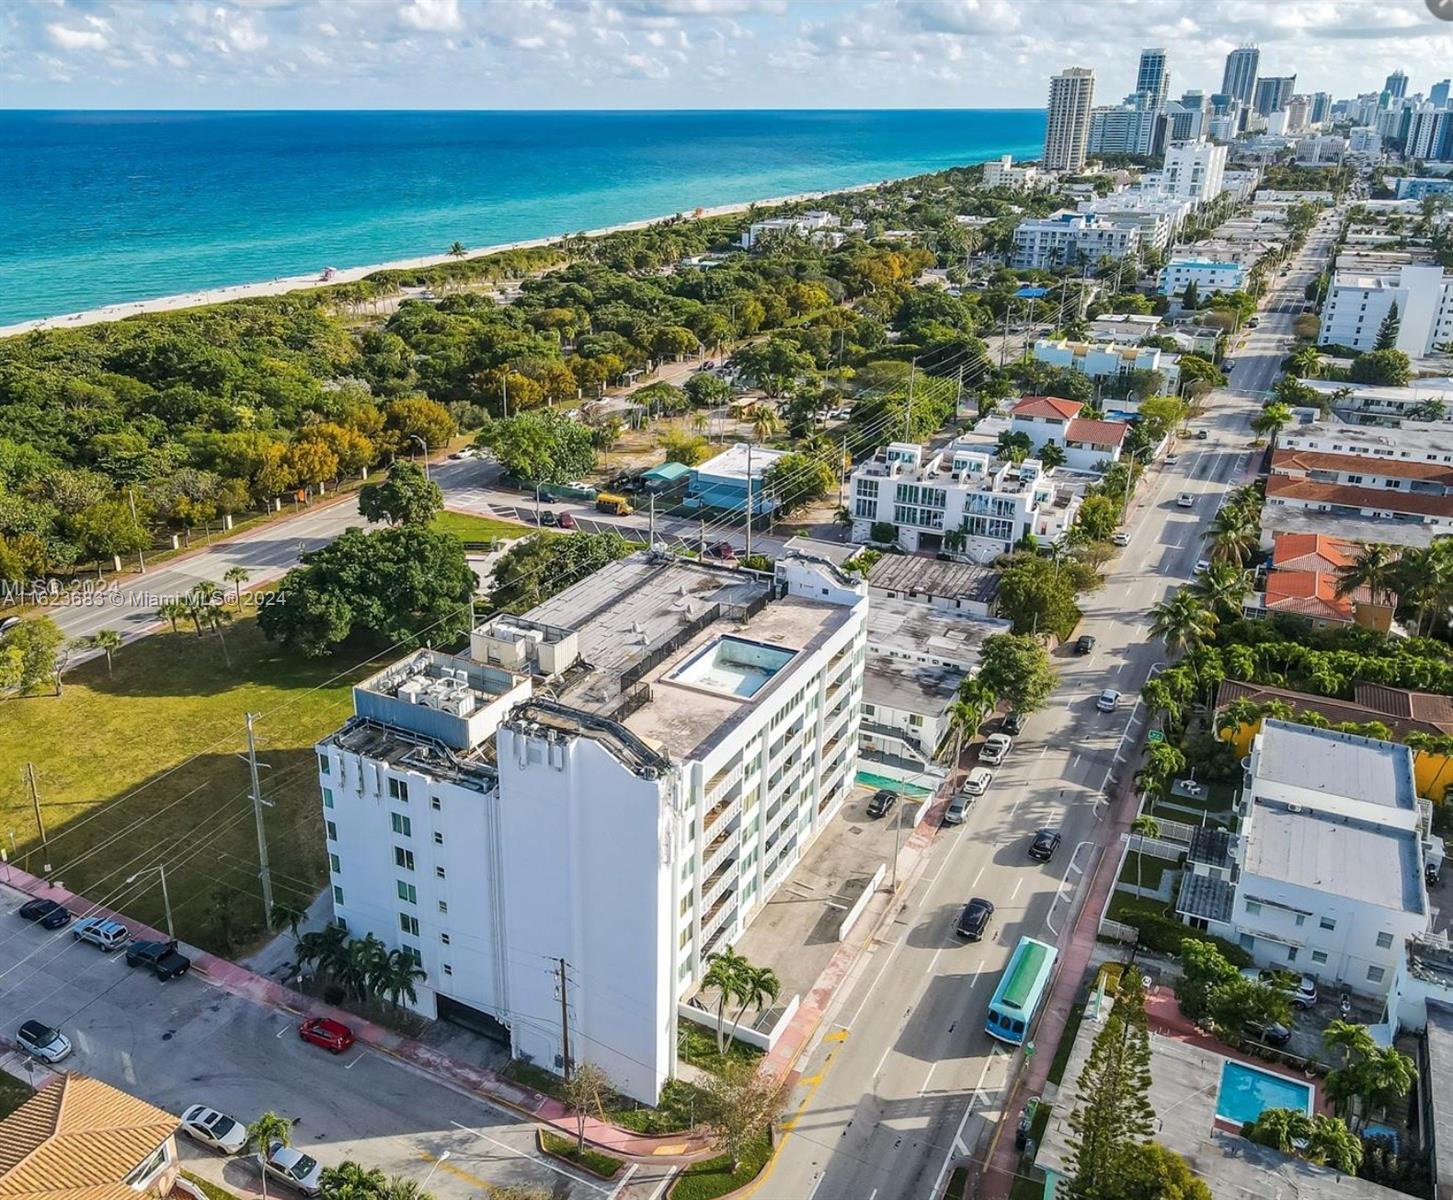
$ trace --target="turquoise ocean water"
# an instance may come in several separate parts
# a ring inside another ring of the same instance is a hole
[[[842,187],[980,161],[1002,153],[1036,157],[1042,146],[1044,114],[1035,110],[789,111],[703,112],[0,112],[0,324],[183,292],[440,253],[456,240],[476,246],[565,233],[707,206]]]

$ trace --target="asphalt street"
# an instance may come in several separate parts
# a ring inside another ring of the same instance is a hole
[[[1313,234],[1298,265],[1276,281],[1258,326],[1239,341],[1231,387],[1212,396],[1206,415],[1191,424],[1208,438],[1181,442],[1177,464],[1154,466],[1128,517],[1132,540],[1111,565],[1104,589],[1084,597],[1082,631],[1097,639],[1093,653],[1078,657],[1066,646],[1055,660],[1061,680],[1048,707],[1033,714],[986,796],[978,800],[964,825],[942,831],[890,929],[859,961],[802,1065],[802,1080],[787,1107],[790,1126],[759,1197],[829,1200],[919,1200],[936,1195],[949,1168],[986,1146],[1019,1059],[982,1030],[988,1002],[1015,943],[1026,934],[1054,942],[1064,934],[1070,901],[1098,852],[1105,790],[1131,770],[1144,723],[1137,692],[1166,650],[1149,636],[1150,608],[1190,578],[1220,499],[1249,472],[1254,455],[1248,423],[1274,379],[1316,254],[1326,249],[1321,232]],[[975,895],[997,905],[989,936],[979,943],[964,943],[953,931],[959,911]],[[1038,827],[1057,827],[1065,837],[1056,858],[1046,865],[1027,858],[1028,842]],[[1094,699],[1105,687],[1125,693],[1115,713],[1097,712]],[[1196,498],[1190,510],[1175,504],[1183,490]]]

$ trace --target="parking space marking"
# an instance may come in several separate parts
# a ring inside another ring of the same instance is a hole
[[[450,1121],[451,1125],[476,1137],[491,1143],[509,1154],[529,1160],[575,1182],[581,1183],[597,1192],[607,1193],[611,1190],[587,1179],[580,1175],[548,1161],[542,1156],[521,1151],[478,1130],[455,1121]]]
[[[293,1027],[290,1025],[286,1025],[279,1029],[276,1035],[275,1035],[277,1039],[281,1039],[281,1037]]]
[[[344,1069],[346,1070],[350,1070],[367,1055],[367,1051],[362,1051],[354,1060],[346,1065]]]

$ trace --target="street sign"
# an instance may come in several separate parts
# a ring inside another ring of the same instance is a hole
[[[1165,742],[1165,736],[1163,732],[1159,730],[1150,730],[1147,735],[1147,742],[1151,744],[1159,744]]]

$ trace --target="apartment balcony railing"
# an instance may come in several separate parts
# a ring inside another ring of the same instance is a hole
[[[733,829],[723,833],[707,847],[703,856],[702,870],[704,875],[708,876],[734,853],[740,844],[741,838],[740,829]]]
[[[741,811],[741,797],[739,795],[720,801],[706,814],[703,823],[704,836],[711,840],[715,835],[714,831],[719,831],[725,827],[725,823],[729,822]]]
[[[734,783],[741,779],[743,775],[743,765],[739,762],[732,766],[725,768],[708,780],[704,793],[706,801],[709,805],[715,803],[722,798]]]
[[[709,910],[715,903],[734,882],[739,874],[736,861],[730,858],[705,881],[703,886],[702,903]]]
[[[735,916],[736,908],[736,894],[734,886],[720,897],[707,913],[702,922],[702,939],[704,944],[715,933],[724,927],[729,920]]]

